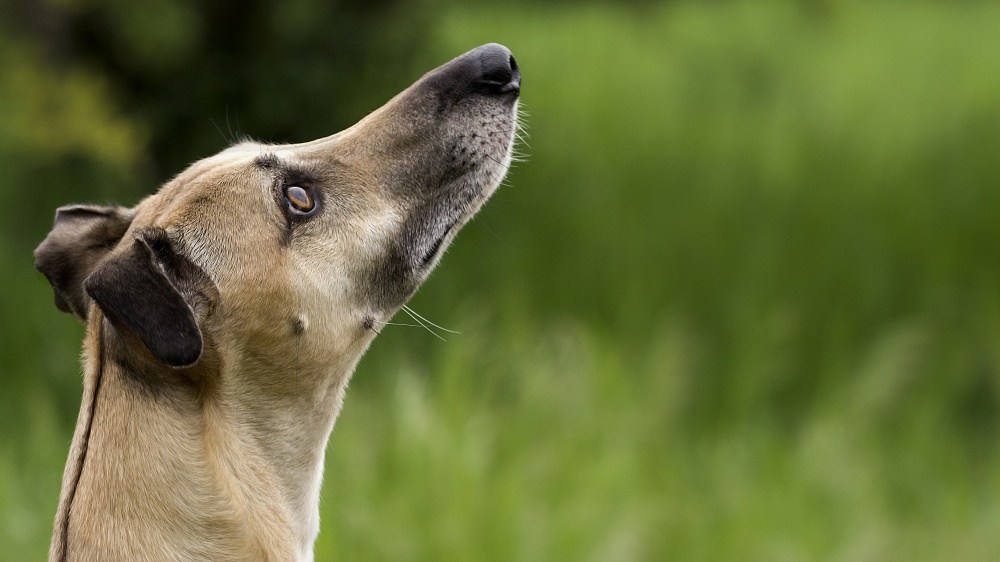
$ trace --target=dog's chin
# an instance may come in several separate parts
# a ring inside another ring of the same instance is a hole
[[[446,227],[443,233],[434,240],[421,258],[419,270],[429,272],[436,264],[447,247],[454,238],[454,233],[456,230],[457,221],[454,221]]]
[[[484,205],[500,185],[499,179],[505,175],[509,166],[510,156],[509,152],[499,161],[504,163],[478,174],[489,178],[487,181],[470,189],[456,190],[457,195],[451,199],[466,200],[465,204],[452,209],[448,214],[428,220],[427,223],[434,226],[428,229],[430,232],[421,248],[413,253],[422,257],[417,262],[416,273],[421,274],[421,280],[434,268],[459,231],[467,224]]]

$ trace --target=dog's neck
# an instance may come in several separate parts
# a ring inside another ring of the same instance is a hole
[[[319,530],[319,505],[326,447],[336,419],[342,406],[346,386],[360,353],[349,363],[329,366],[327,371],[318,376],[294,365],[269,371],[256,366],[252,370],[238,363],[225,361],[218,375],[218,385],[203,404],[207,430],[216,432],[229,449],[222,455],[230,465],[229,479],[240,479],[240,471],[250,468],[262,471],[261,478],[275,487],[291,520],[301,560],[312,560],[314,543]],[[282,379],[296,378],[297,392],[285,394],[275,391],[273,385],[248,384],[247,378],[250,372],[264,375],[281,385]],[[241,501],[251,501],[257,490],[248,486]]]
[[[335,366],[338,370],[323,377],[298,377],[295,382],[310,380],[315,392],[282,394],[271,389],[247,385],[245,366],[216,355],[206,355],[199,369],[178,371],[148,362],[102,318],[90,318],[87,341],[84,398],[65,475],[51,555],[57,561],[68,540],[72,552],[117,553],[123,559],[184,551],[192,558],[220,560],[247,559],[246,553],[257,553],[261,559],[310,560],[319,525],[318,507],[325,447],[342,402],[345,385],[355,364]],[[74,510],[72,505],[87,505],[87,513]],[[196,541],[196,537],[214,537],[212,542]],[[280,376],[302,375],[291,370]]]

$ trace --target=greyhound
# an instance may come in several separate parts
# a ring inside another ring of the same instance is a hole
[[[35,252],[36,266],[52,284],[58,309],[74,314],[85,323],[83,398],[64,474],[49,556],[49,561],[180,560],[311,560],[319,525],[319,501],[325,449],[354,367],[376,334],[428,276],[455,235],[497,188],[512,162],[521,74],[509,49],[489,43],[436,68],[355,125],[332,136],[301,144],[277,145],[243,142],[194,164],[132,208],[75,204],[57,210],[53,229]]]

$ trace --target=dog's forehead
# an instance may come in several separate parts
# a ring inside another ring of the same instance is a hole
[[[272,154],[280,158],[294,160],[300,158],[309,158],[319,156],[332,157],[338,143],[344,136],[344,132],[307,142],[291,144],[269,144],[249,140],[240,142],[225,149],[216,155],[221,161],[250,161],[262,155]]]
[[[136,208],[135,225],[152,225],[168,228],[189,213],[199,214],[209,210],[216,212],[225,210],[220,205],[239,206],[256,204],[266,196],[261,186],[262,171],[256,169],[253,163],[255,156],[248,151],[226,151],[195,162],[161,187],[157,192],[143,200]]]
[[[260,155],[273,152],[280,147],[273,145],[269,145],[249,140],[237,143],[228,147],[209,159],[217,159],[220,161],[243,161],[247,159],[252,159]]]

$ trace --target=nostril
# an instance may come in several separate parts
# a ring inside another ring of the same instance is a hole
[[[510,55],[509,62],[512,76],[508,84],[503,88],[505,92],[515,91],[519,92],[521,76],[517,63],[513,55]]]
[[[516,61],[511,53],[506,47],[496,44],[484,45],[479,49],[480,75],[478,83],[488,91],[496,93],[506,93],[519,89],[520,75]]]
[[[510,67],[496,67],[485,70],[482,76],[482,82],[489,84],[503,85],[509,82],[512,77],[512,73]]]

